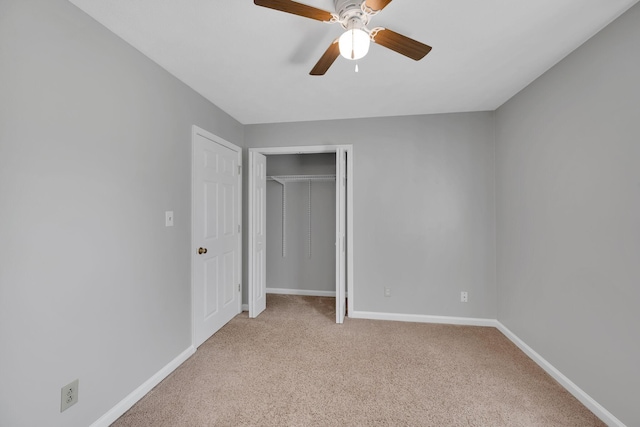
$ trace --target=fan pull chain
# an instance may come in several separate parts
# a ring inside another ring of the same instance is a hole
[[[355,36],[354,38],[355,33],[354,29],[351,29],[351,35],[352,47],[351,58],[352,60],[355,59]]]

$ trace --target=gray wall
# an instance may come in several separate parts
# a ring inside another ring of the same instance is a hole
[[[497,179],[498,319],[559,370],[628,426],[640,425],[638,399],[640,387],[640,341],[639,337],[640,315],[637,305],[640,295],[640,88],[638,77],[640,68],[640,6],[635,6],[625,14],[499,109],[497,113]]]
[[[335,153],[318,153],[316,154],[280,154],[267,156],[267,175],[312,175],[335,174],[336,168]]]
[[[251,147],[341,144],[354,144],[355,309],[365,311],[497,318],[627,425],[640,425],[635,396],[640,386],[637,302],[640,298],[640,228],[640,167],[640,87],[637,80],[640,6],[635,7],[497,111],[444,115],[242,126],[64,0],[3,0],[0,4],[0,353],[0,426],[82,426],[91,424],[190,345],[190,128],[193,123],[239,145]],[[60,415],[59,387],[80,378],[80,403]],[[175,228],[164,228],[164,210],[175,211]],[[459,304],[459,290],[469,290],[470,303]],[[495,282],[497,217],[498,289]],[[390,299],[382,296],[385,285],[393,290]]]
[[[274,181],[267,181],[266,224],[266,280],[267,288],[276,288],[312,291],[335,291],[335,181],[315,181],[311,183],[311,257],[309,257],[309,182],[286,182],[286,222],[285,226],[286,256],[282,257],[282,185]],[[302,155],[271,155],[267,157],[267,175],[311,175],[336,174],[335,154],[304,154]]]
[[[0,426],[88,426],[191,345],[190,288],[190,127],[193,123],[237,144],[242,144],[242,126],[65,0],[1,0],[0,11]],[[77,378],[81,381],[79,403],[63,413],[59,413],[60,387]],[[164,228],[164,210],[175,212],[175,227]]]
[[[245,146],[250,147],[348,144],[354,145],[354,252],[355,310],[411,314],[461,316],[496,318],[494,175],[494,114],[489,112],[439,115],[245,126]],[[459,303],[461,289],[468,291],[470,300],[467,304]],[[391,287],[392,297],[384,297],[384,286]]]

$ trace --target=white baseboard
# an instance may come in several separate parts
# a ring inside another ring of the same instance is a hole
[[[384,320],[408,322],[423,323],[433,323],[459,325],[497,327],[498,323],[496,319],[473,318],[457,317],[407,314],[389,313],[355,311],[348,314],[348,317],[355,318],[377,320]]]
[[[242,308],[241,306],[242,312],[248,312],[249,310],[249,305],[247,304],[242,304]]]
[[[195,347],[191,346],[171,361],[145,382],[92,424],[91,427],[108,427],[157,385],[192,355],[195,353]]]
[[[295,295],[304,296],[334,297],[336,296],[335,291],[326,291],[306,290],[296,289],[274,288],[266,288],[266,293],[269,294]]]
[[[601,420],[609,426],[626,427],[623,423],[563,374],[506,327],[501,323],[497,321],[497,328],[502,333],[559,383],[570,393]]]

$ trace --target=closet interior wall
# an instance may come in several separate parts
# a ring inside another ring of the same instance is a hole
[[[268,178],[266,198],[266,282],[267,292],[319,295],[327,296],[335,294],[335,212],[336,205],[335,180],[301,180],[277,182]],[[267,176],[336,175],[335,153],[317,154],[275,155],[267,156]],[[285,210],[283,219],[283,182],[285,195]]]

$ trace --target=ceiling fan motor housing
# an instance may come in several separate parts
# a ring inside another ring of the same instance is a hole
[[[343,28],[347,30],[352,29],[365,29],[365,28],[369,21],[369,15],[365,13],[362,7],[363,0],[358,1],[354,0],[334,0],[336,13],[339,17],[339,21]]]

